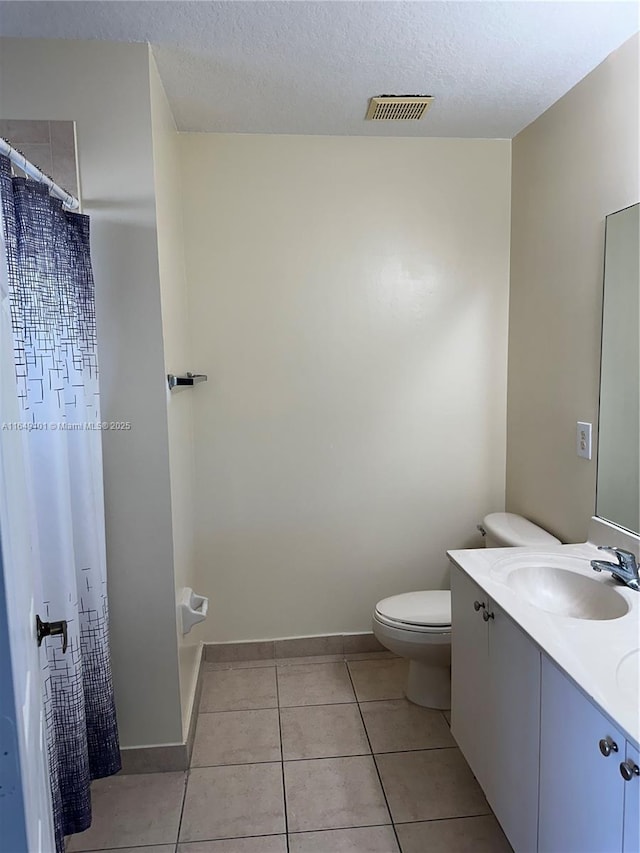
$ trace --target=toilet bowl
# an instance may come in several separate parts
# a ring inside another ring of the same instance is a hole
[[[449,590],[432,590],[403,593],[384,599],[377,604],[372,617],[373,633],[381,644],[390,651],[409,660],[409,671],[405,694],[407,699],[420,706],[441,710],[450,708],[451,620],[451,599]],[[561,544],[560,540],[526,519],[513,513],[493,513],[486,516],[479,528],[485,537],[486,547],[511,547],[516,546],[539,547]]]

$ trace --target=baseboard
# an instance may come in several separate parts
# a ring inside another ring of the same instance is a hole
[[[122,748],[120,752],[122,764],[121,775],[128,775],[146,773],[180,771],[188,768],[187,745],[182,743],[151,746]]]
[[[198,667],[198,671],[194,693],[190,711],[190,717],[187,731],[186,750],[187,769],[189,767],[193,750],[202,690],[203,680],[203,663],[205,658],[204,651],[204,646],[201,646]]]
[[[204,655],[201,649],[195,689],[191,706],[189,724],[187,731],[186,743],[167,744],[139,747],[122,748],[120,752],[122,764],[121,775],[128,775],[161,772],[183,771],[189,768],[194,741],[202,687],[202,678]]]
[[[371,632],[364,633],[298,637],[269,640],[216,643],[204,644],[204,658],[206,662],[224,663],[237,661],[277,659],[323,655],[343,655],[386,651]]]

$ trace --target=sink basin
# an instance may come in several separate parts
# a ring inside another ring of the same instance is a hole
[[[547,612],[562,616],[587,620],[610,620],[622,617],[630,610],[626,599],[612,587],[579,573],[555,566],[530,565],[517,568],[510,572],[506,580],[507,585],[531,604]]]
[[[624,656],[618,665],[616,674],[618,686],[620,690],[631,698],[636,699],[640,694],[640,649],[637,649]]]

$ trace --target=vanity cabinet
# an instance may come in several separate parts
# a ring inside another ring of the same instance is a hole
[[[506,614],[496,604],[491,604],[489,627],[489,649],[490,671],[489,687],[492,746],[492,761],[488,794],[488,799],[514,849],[523,853],[534,853],[537,844],[538,768],[540,749],[540,700],[541,656],[539,650]]]
[[[625,778],[624,805],[623,844],[623,853],[638,853],[640,849],[640,776],[632,772],[631,778]],[[630,768],[640,768],[640,752],[627,742],[625,758]]]
[[[540,652],[528,638],[484,592],[460,570],[452,567],[452,733],[478,781],[512,845],[518,853],[532,853],[536,850],[537,824],[540,691]]]
[[[625,737],[578,689],[549,659],[543,656],[542,675],[540,780],[539,853],[616,853],[623,850],[623,811],[626,786],[620,771],[620,763],[625,759]],[[624,847],[630,851],[640,848]]]
[[[452,566],[452,732],[516,853],[640,853],[640,769],[640,755],[619,730],[502,610],[457,566]]]
[[[481,618],[487,603],[487,595],[461,571],[452,567],[451,576],[452,604],[452,664],[451,731],[479,783],[486,792],[491,764],[490,721],[488,623]]]

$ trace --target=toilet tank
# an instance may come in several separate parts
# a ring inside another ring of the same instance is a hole
[[[527,519],[515,513],[499,512],[487,515],[479,527],[485,538],[485,547],[493,548],[500,547],[541,547],[562,544],[560,540]]]

